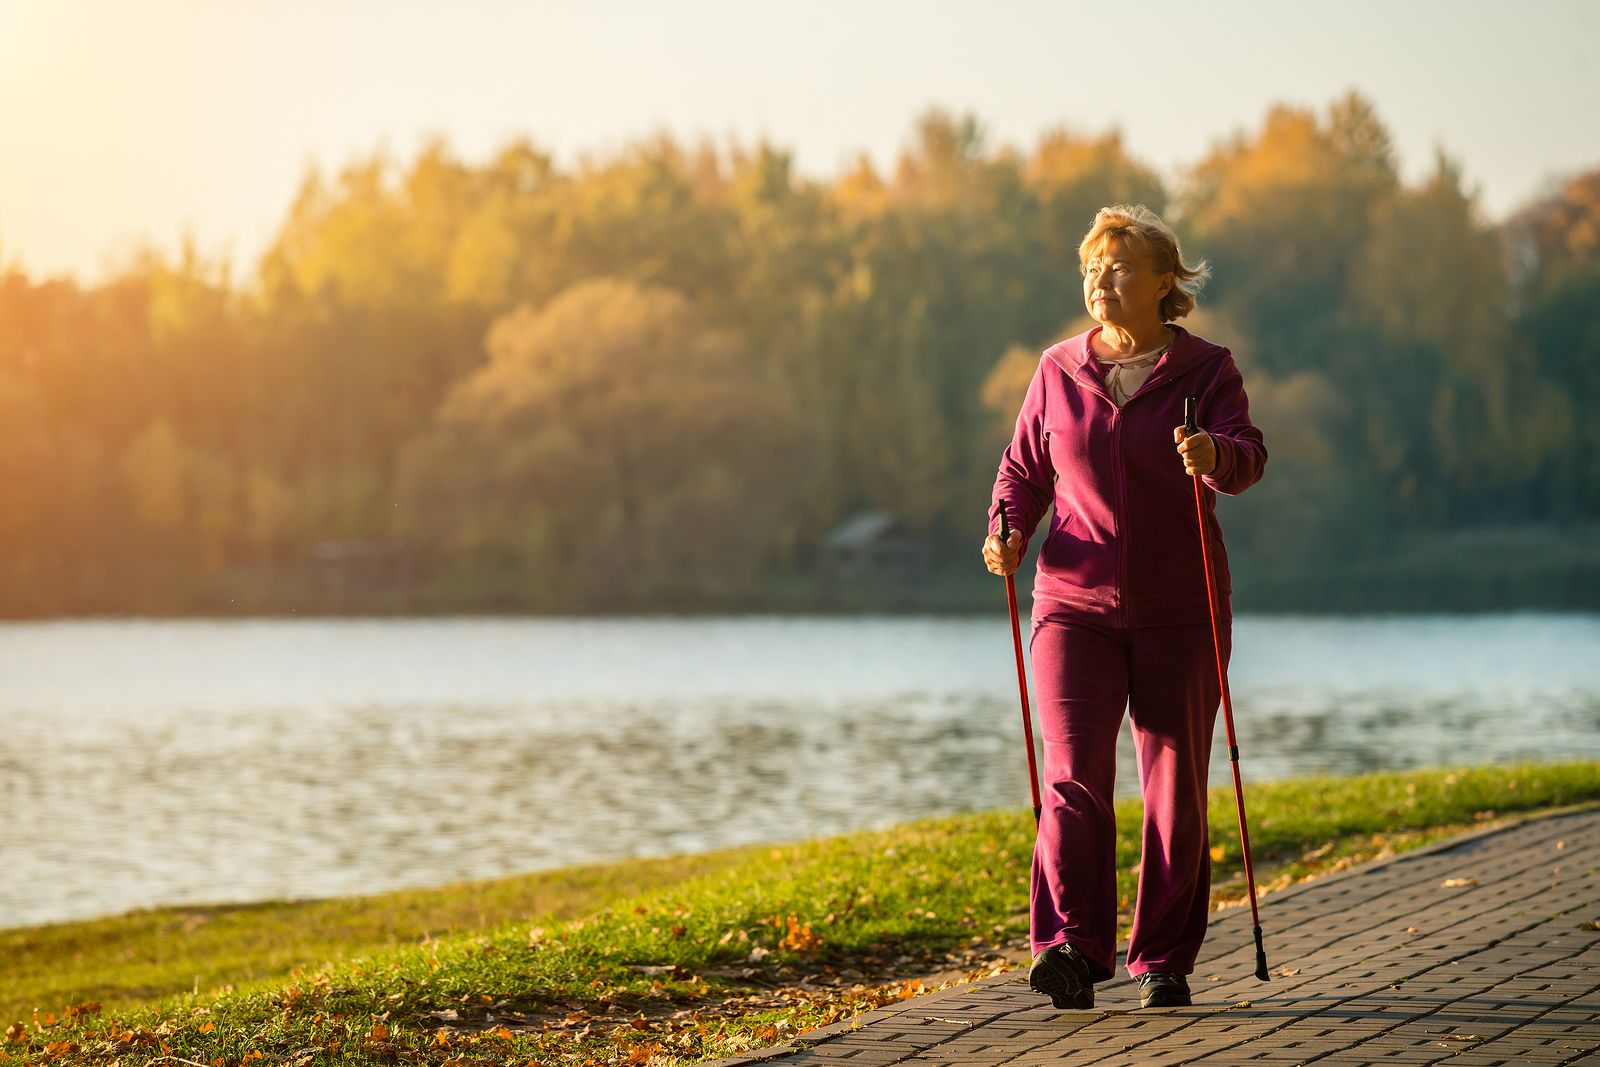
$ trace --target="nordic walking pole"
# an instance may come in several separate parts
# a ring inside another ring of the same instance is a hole
[[[1245,873],[1248,886],[1256,951],[1256,977],[1263,981],[1269,980],[1269,976],[1258,909],[1239,765],[1239,750],[1236,739],[1229,688],[1220,645],[1220,635],[1204,508],[1201,475],[1196,473],[1193,477],[1197,517],[1213,641],[1228,743]],[[1185,400],[1184,432],[1186,437],[1200,431],[1196,420],[1197,396],[1188,396]]]
[[[1027,746],[1029,780],[1036,826],[1040,819],[1041,807],[1025,670],[1025,666],[1014,580],[1013,576],[1008,573],[1005,577],[1005,582],[1015,654],[1024,733]],[[1000,504],[1000,538],[1003,544],[1008,541],[1010,531],[1005,503]]]

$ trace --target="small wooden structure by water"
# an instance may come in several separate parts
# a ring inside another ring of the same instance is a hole
[[[397,596],[407,590],[413,577],[413,556],[406,546],[394,542],[375,540],[320,541],[311,548],[311,563],[317,587],[337,601],[352,598],[368,599],[375,595]]]
[[[909,532],[891,512],[867,510],[852,515],[825,536],[821,542],[825,577],[838,582],[871,582],[889,585],[910,585],[926,577],[930,560],[930,549],[926,540]]]

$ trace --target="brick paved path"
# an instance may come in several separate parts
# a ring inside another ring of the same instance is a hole
[[[1192,1008],[1138,1009],[1137,988],[1126,978],[1097,986],[1095,1010],[1058,1010],[1027,987],[1025,969],[917,998],[798,1036],[787,1044],[716,1061],[717,1065],[762,1063],[882,1065],[895,1063],[1168,1065],[1187,1064],[1448,1064],[1459,1067],[1505,1064],[1600,1064],[1600,932],[1583,928],[1600,917],[1600,810],[1554,815],[1449,841],[1281,891],[1261,903],[1271,982],[1256,981],[1248,907],[1216,913],[1191,983],[1196,1003]]]

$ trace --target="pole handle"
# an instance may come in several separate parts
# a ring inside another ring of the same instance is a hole
[[[1002,501],[1000,504],[1000,525],[999,536],[1003,542],[1008,541],[1010,531],[1005,503]]]
[[[1185,397],[1184,408],[1184,429],[1186,436],[1196,434],[1199,429],[1197,422],[1197,411],[1198,397],[1193,395]]]

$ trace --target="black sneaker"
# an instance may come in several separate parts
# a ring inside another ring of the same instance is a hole
[[[1178,974],[1151,971],[1137,976],[1142,1007],[1167,1007],[1188,1006],[1192,1004],[1191,995],[1185,976]]]
[[[1029,974],[1030,988],[1051,998],[1054,1008],[1091,1009],[1094,1004],[1093,985],[1087,960],[1072,945],[1058,945],[1043,950],[1034,956]]]

